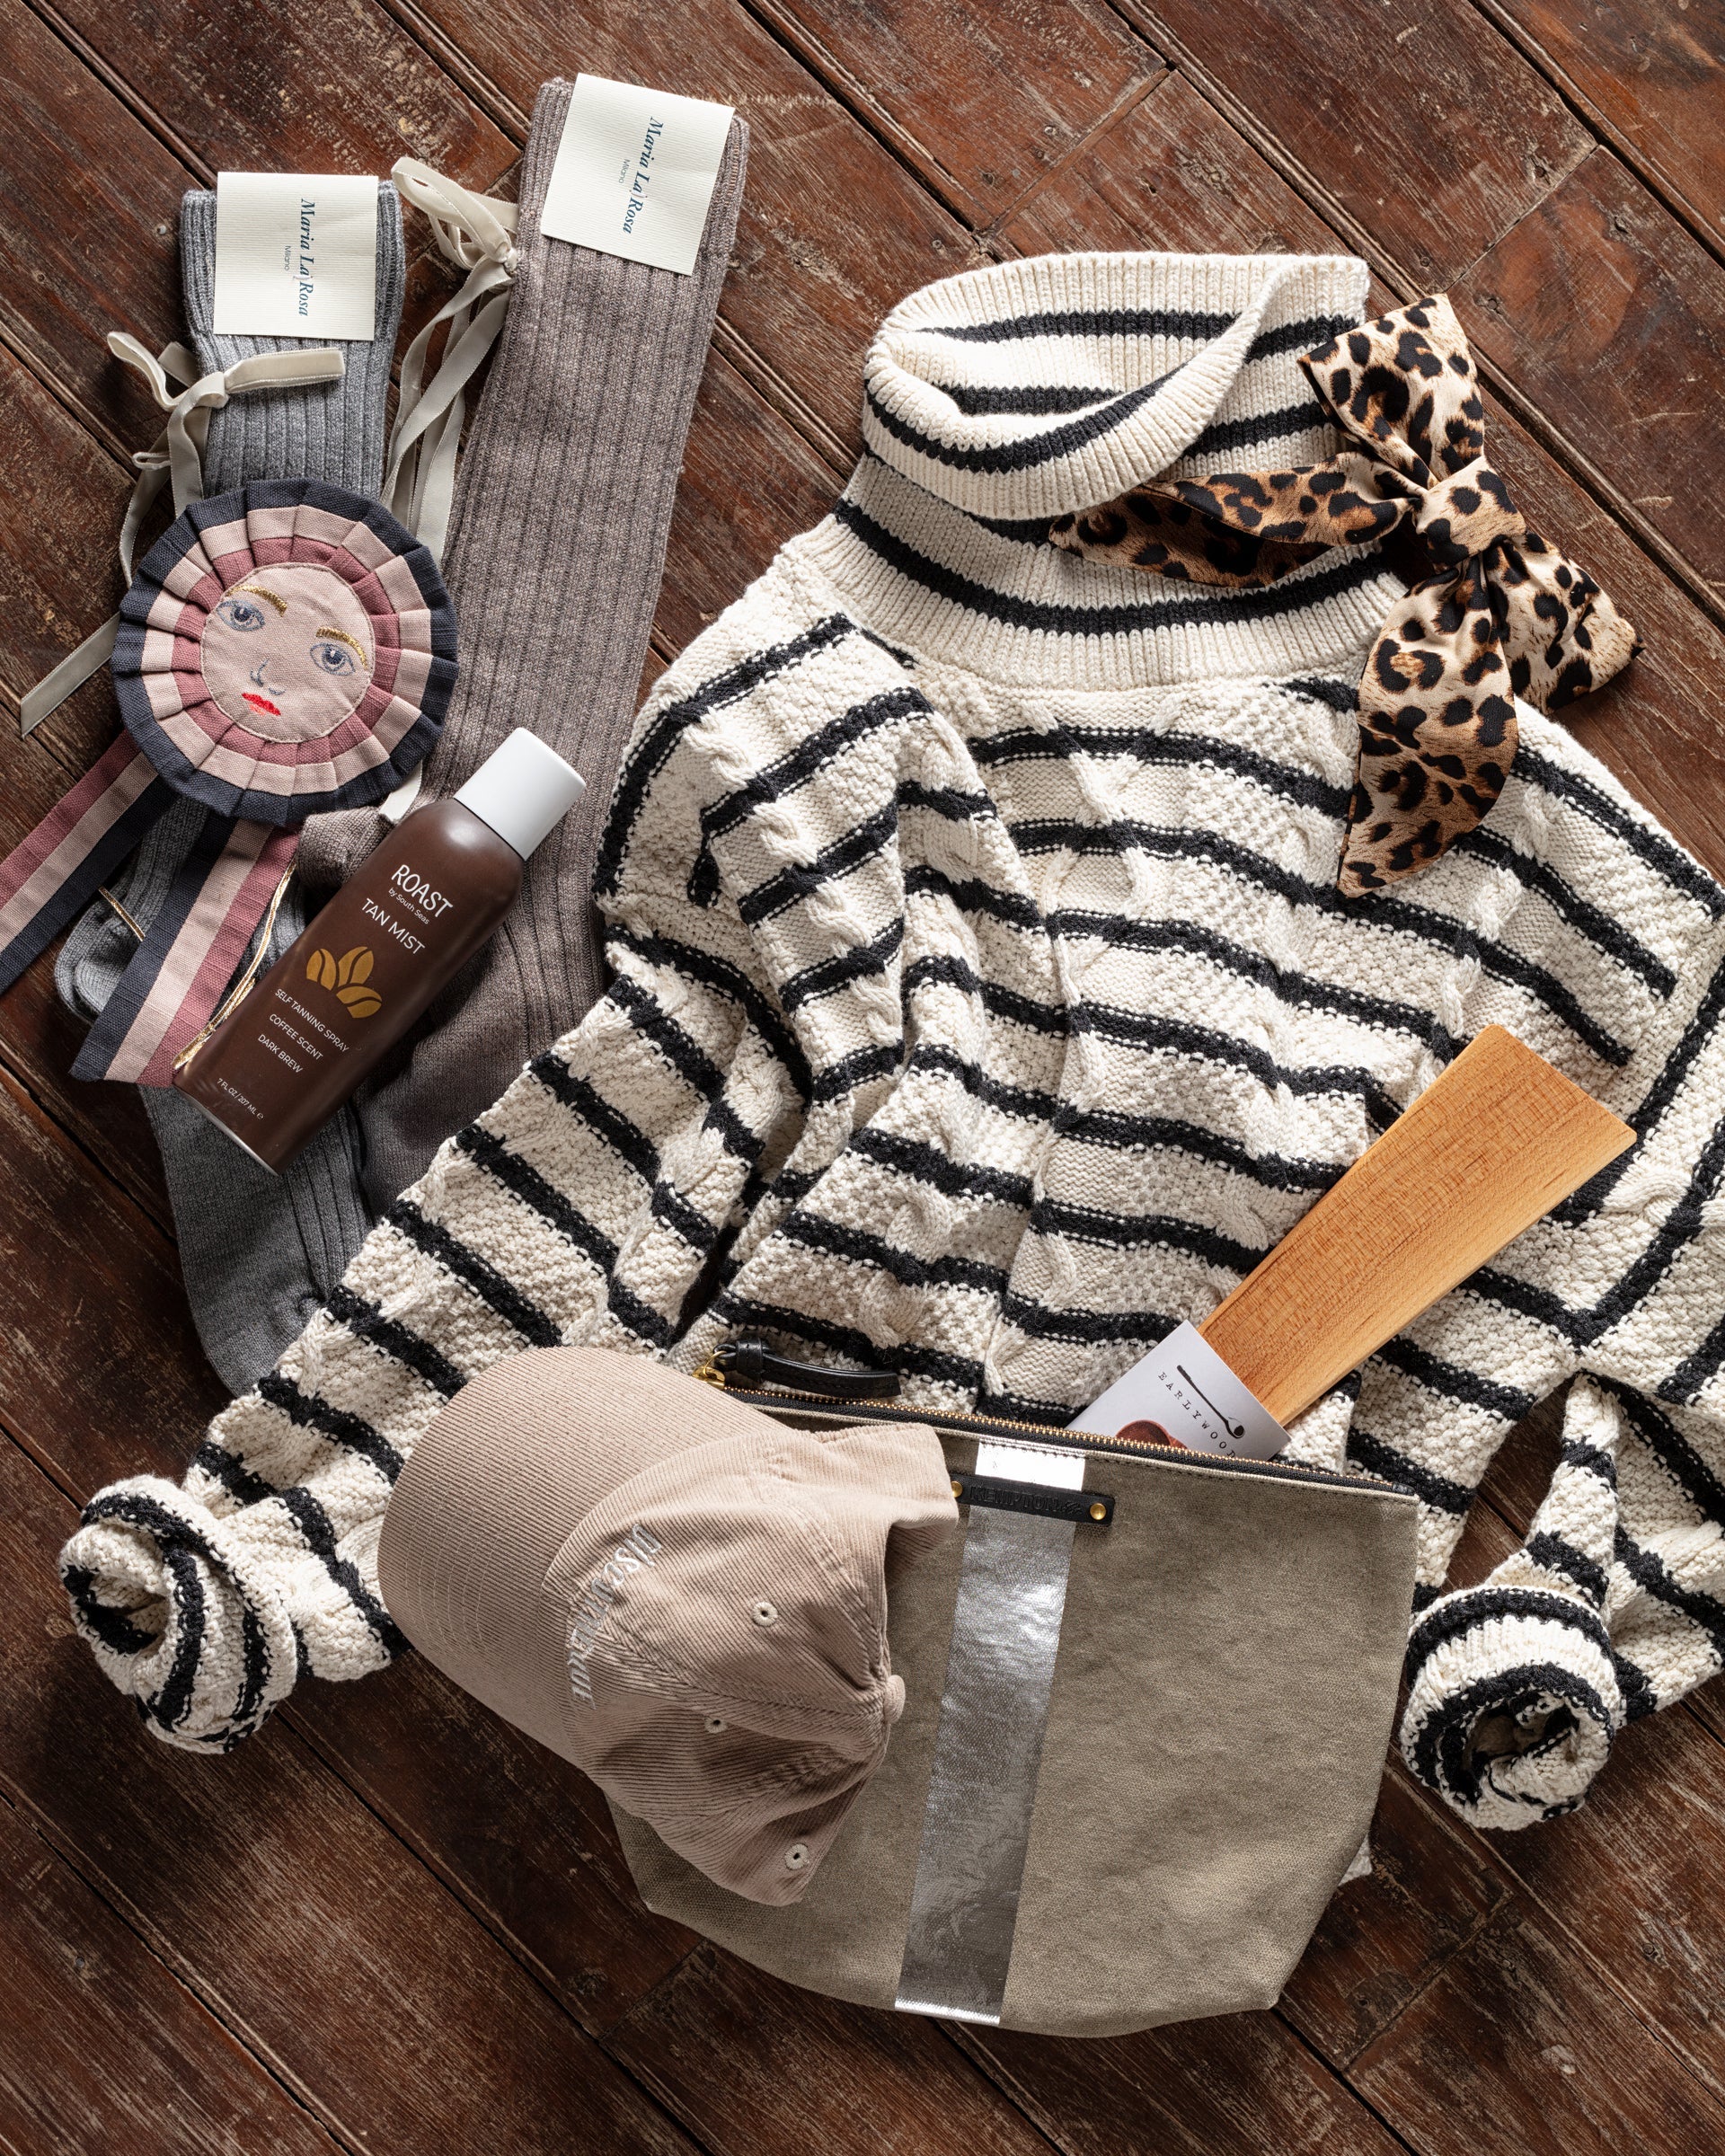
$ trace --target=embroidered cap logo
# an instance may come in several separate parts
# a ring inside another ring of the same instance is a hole
[[[591,1708],[594,1703],[588,1658],[612,1611],[620,1587],[629,1576],[654,1564],[664,1545],[660,1541],[638,1523],[584,1584],[574,1607],[568,1645],[568,1668],[571,1689],[575,1697]]]

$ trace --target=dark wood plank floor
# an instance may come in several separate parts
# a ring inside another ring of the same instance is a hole
[[[146,1737],[71,1632],[52,1560],[84,1496],[118,1474],[179,1471],[218,1394],[188,1323],[164,1188],[136,1097],[66,1079],[75,1039],[40,965],[0,1007],[0,2146],[32,2156],[88,2152],[712,2152],[717,2156],[916,2152],[1568,2156],[1725,2150],[1725,1683],[1625,1735],[1595,1798],[1573,1818],[1517,1836],[1473,1835],[1392,1768],[1376,1824],[1377,1873],[1338,1898],[1278,2010],[1085,2046],[865,2014],[774,1984],[640,1907],[594,1792],[411,1659],[358,1688],[308,1687],[227,1761],[188,1761]],[[1354,249],[1387,301],[1449,287],[1489,383],[1494,455],[1531,517],[1574,547],[1641,627],[1649,649],[1626,679],[1580,708],[1577,730],[1717,873],[1725,873],[1725,527],[1711,492],[1725,466],[1725,0],[0,0],[10,123],[0,146],[9,264],[1,286],[0,847],[13,844],[114,729],[102,680],[21,743],[16,696],[111,607],[128,454],[155,431],[147,404],[102,348],[111,326],[157,345],[180,333],[173,234],[180,193],[226,165],[385,171],[405,149],[479,189],[510,190],[536,84],[584,68],[734,102],[753,128],[748,200],[686,463],[654,650],[672,655],[835,496],[856,445],[859,360],[879,316],[913,287],[979,261],[1052,248]],[[1478,1577],[1524,1531],[1554,1454],[1549,1411],[1512,1439],[1469,1530],[1456,1577]],[[450,287],[414,227],[409,316],[422,321]]]

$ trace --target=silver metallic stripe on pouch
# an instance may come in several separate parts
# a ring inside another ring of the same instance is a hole
[[[906,1945],[895,2004],[899,2010],[996,2024],[1005,1991],[1062,1622],[1074,1532],[1071,1521],[975,1507],[969,1513]],[[1045,1454],[986,1444],[978,1447],[977,1473],[1074,1489],[1082,1487],[1085,1462],[1083,1453]]]

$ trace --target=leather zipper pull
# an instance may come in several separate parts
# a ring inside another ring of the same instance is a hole
[[[807,1364],[773,1352],[756,1337],[724,1342],[711,1356],[711,1366],[723,1383],[756,1392],[773,1386],[836,1400],[882,1400],[895,1398],[900,1389],[897,1373],[836,1369]]]

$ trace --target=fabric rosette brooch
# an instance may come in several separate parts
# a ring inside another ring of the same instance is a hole
[[[419,767],[439,731],[456,675],[455,613],[432,555],[379,502],[315,480],[261,481],[188,506],[146,556],[120,607],[110,665],[125,731],[0,867],[0,988],[6,986],[94,894],[146,830],[179,799],[201,806],[205,826],[172,896],[146,935],[74,1066],[75,1075],[168,1084],[177,1055],[209,1018],[290,870],[303,821],[319,812],[379,802]]]
[[[1359,752],[1338,884],[1345,897],[1376,890],[1435,861],[1491,811],[1509,772],[1517,744],[1517,697],[1542,711],[1560,707],[1612,678],[1639,649],[1635,632],[1589,575],[1527,526],[1485,455],[1484,415],[1473,358],[1447,297],[1439,295],[1390,313],[1302,357],[1300,364],[1346,446],[1325,464],[1292,471],[1216,473],[1195,479],[1154,480],[1084,514],[1056,518],[1049,535],[1063,549],[1163,577],[1237,588],[1269,585],[1330,549],[1374,543],[1405,524],[1423,539],[1437,573],[1408,592],[1377,634],[1358,685]]]

